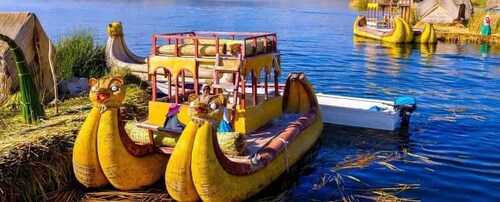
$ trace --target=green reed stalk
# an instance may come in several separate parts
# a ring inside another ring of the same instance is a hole
[[[24,54],[22,51],[12,39],[7,36],[0,34],[0,40],[5,41],[8,45],[15,61],[18,72],[19,78],[19,87],[21,95],[21,112],[24,119],[25,123],[32,124],[37,123],[40,118],[45,116],[43,109],[40,102],[38,93],[31,74],[28,70],[27,65]]]

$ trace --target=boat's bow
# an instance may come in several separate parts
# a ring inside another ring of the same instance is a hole
[[[107,29],[108,33],[108,38],[106,46],[106,63],[108,68],[128,68],[134,73],[139,76],[143,75],[146,76],[148,70],[146,62],[146,58],[138,56],[131,52],[127,46],[125,42],[124,36],[123,29],[121,22],[114,22],[109,24]]]
[[[415,35],[413,41],[413,43],[428,44],[433,44],[437,43],[437,39],[434,27],[433,26],[431,23],[426,23],[424,29],[422,30],[416,30],[414,31]]]

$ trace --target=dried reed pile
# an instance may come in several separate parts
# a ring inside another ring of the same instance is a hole
[[[9,108],[0,108],[0,127],[4,128],[0,133],[0,201],[35,201],[70,198],[75,197],[80,199],[84,196],[82,191],[78,189],[74,190],[69,193],[63,191],[47,194],[53,190],[62,190],[70,184],[77,184],[74,179],[72,169],[71,156],[74,140],[92,105],[84,93],[81,97],[64,100],[59,107],[59,114],[55,115],[54,110],[47,109],[47,120],[35,126],[23,124],[19,113]],[[121,108],[126,120],[135,117],[145,117],[147,113],[148,94],[145,89],[140,87],[141,83],[127,86],[127,97],[124,102],[125,106]],[[131,82],[137,78],[125,76],[126,81]]]

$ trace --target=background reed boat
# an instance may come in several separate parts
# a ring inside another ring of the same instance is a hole
[[[355,35],[392,43],[436,43],[437,41],[434,28],[433,28],[432,24],[427,23],[423,29],[413,28],[410,23],[412,19],[411,6],[411,0],[405,0],[391,1],[383,0],[375,0],[372,2],[368,3],[366,16],[360,14],[356,19],[353,26],[353,31]]]

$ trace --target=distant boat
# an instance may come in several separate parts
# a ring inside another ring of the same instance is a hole
[[[389,22],[378,22],[367,21],[366,17],[360,14],[355,21],[353,26],[354,34],[358,36],[369,38],[386,42],[395,43],[401,43],[410,42],[413,37],[406,38],[406,28],[404,23],[402,19],[398,17],[392,19],[393,23],[392,27]]]
[[[437,42],[434,28],[433,28],[432,24],[426,24],[423,30],[411,28],[413,27],[409,24],[411,17],[410,1],[401,0],[397,2],[379,1],[368,3],[367,8],[367,16],[359,15],[356,19],[353,26],[353,31],[355,35],[391,43],[435,43]]]

